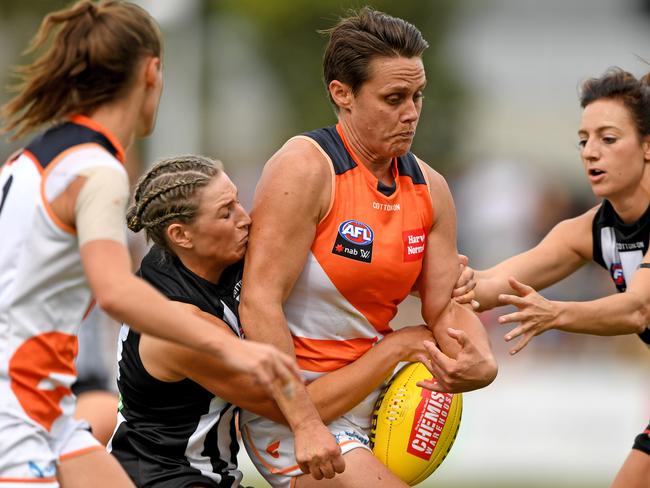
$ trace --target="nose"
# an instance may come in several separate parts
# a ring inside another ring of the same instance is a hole
[[[249,227],[252,221],[249,215],[246,211],[242,206],[238,204],[238,213],[239,213],[237,222],[237,226],[241,228],[248,227]]]
[[[597,142],[595,138],[589,138],[584,144],[581,150],[581,155],[584,160],[591,161],[599,159],[599,150]]]
[[[406,102],[404,111],[402,117],[402,121],[408,123],[413,123],[417,121],[419,117],[419,103],[412,99]]]

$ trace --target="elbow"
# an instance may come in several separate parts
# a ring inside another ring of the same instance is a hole
[[[644,305],[639,312],[634,314],[634,322],[633,324],[634,328],[634,332],[638,334],[642,334],[648,327],[650,323],[650,305]]]
[[[118,287],[107,287],[107,289],[95,294],[95,299],[97,306],[98,306],[111,317],[119,321],[123,321],[123,310],[125,305],[125,301],[121,295]]]
[[[487,386],[493,382],[496,378],[498,374],[498,364],[493,355],[492,357],[487,360],[486,365],[484,369],[484,374],[483,383],[480,388]]]

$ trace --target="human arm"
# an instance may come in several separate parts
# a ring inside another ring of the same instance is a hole
[[[351,409],[381,384],[392,372],[399,361],[417,361],[417,356],[425,351],[423,341],[432,339],[432,335],[426,326],[414,326],[400,329],[386,336],[358,359],[344,367],[321,376],[307,386],[308,392],[324,423],[328,423]],[[235,372],[222,362],[208,355],[201,354],[174,343],[143,336],[141,343],[141,356],[148,371],[163,380],[177,380],[188,377],[216,395],[234,404],[275,421],[288,424],[288,417],[272,398],[260,391],[250,374]],[[213,322],[216,327],[227,328],[220,320],[193,307],[195,312]],[[192,307],[185,303],[178,306]]]
[[[455,392],[468,391],[483,387],[492,382],[497,372],[497,365],[491,350],[486,331],[478,318],[471,310],[451,299],[453,288],[459,274],[459,264],[456,246],[456,224],[455,211],[451,194],[443,177],[426,166],[435,219],[427,237],[422,269],[417,285],[422,305],[422,316],[432,331],[438,346],[425,364],[433,368],[432,372],[438,381],[437,385],[427,385],[432,389]]]
[[[489,310],[500,305],[498,298],[500,294],[511,293],[509,278],[513,277],[522,283],[526,283],[536,290],[540,290],[567,277],[592,258],[592,244],[591,227],[596,207],[579,216],[559,222],[534,248],[507,259],[495,266],[486,270],[476,270],[477,285],[474,290],[475,298],[479,303],[479,310]]]
[[[295,364],[290,358],[267,346],[258,344],[244,346],[227,335],[218,333],[209,324],[185,312],[173,308],[168,300],[150,286],[132,274],[130,258],[124,242],[124,208],[128,193],[128,184],[125,175],[117,171],[107,172],[103,167],[102,171],[88,171],[85,176],[77,176],[64,191],[50,201],[51,209],[61,223],[76,233],[80,243],[80,258],[91,290],[100,307],[118,321],[130,323],[138,330],[182,343],[190,347],[216,355],[242,369],[254,368],[259,382],[265,389],[276,378],[297,377],[298,373]]]
[[[468,304],[475,310],[479,308],[479,304],[475,299],[475,294],[474,290],[476,286],[477,282],[474,269],[469,266],[469,259],[466,255],[459,254],[458,258],[459,258],[460,271],[459,276],[452,292],[452,297],[458,304]]]
[[[282,351],[294,355],[293,343],[282,307],[301,271],[315,235],[316,226],[326,211],[329,199],[329,188],[322,183],[332,177],[323,155],[310,142],[300,139],[294,139],[286,143],[267,163],[257,188],[251,216],[252,222],[244,271],[240,308],[241,322],[247,338],[275,345]],[[327,428],[323,425],[303,383],[294,383],[292,398],[282,395],[278,396],[282,410],[292,409],[300,412],[299,423],[311,426],[311,434],[305,438],[304,443],[294,425],[290,425],[296,435],[296,456],[300,455],[300,446],[305,445],[317,446],[322,449],[322,458],[324,465],[331,459],[332,475],[343,470],[344,462],[337,444]]]
[[[510,285],[516,294],[504,294],[499,297],[501,303],[516,306],[518,311],[499,317],[499,323],[506,324],[518,322],[518,326],[506,334],[505,339],[509,341],[519,337],[520,339],[509,353],[515,354],[525,347],[533,337],[551,329],[561,330],[567,332],[607,336],[642,333],[650,322],[650,269],[642,267],[635,274],[626,291],[594,300],[582,302],[553,301],[545,298],[539,294],[531,287],[510,277]],[[646,255],[642,262],[650,266],[650,256]]]

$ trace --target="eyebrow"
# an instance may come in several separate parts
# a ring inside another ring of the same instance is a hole
[[[596,128],[595,132],[599,133],[608,130],[612,130],[612,129],[621,131],[619,130],[622,130],[618,127],[610,125],[606,125],[608,126],[601,126]],[[582,129],[578,131],[578,135],[585,134],[589,133],[588,132],[587,130]]]

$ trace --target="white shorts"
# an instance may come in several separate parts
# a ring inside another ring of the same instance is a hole
[[[294,449],[294,437],[290,428],[246,411],[242,411],[240,418],[242,437],[245,447],[252,462],[265,479],[275,488],[286,488],[294,486],[294,478],[303,474],[296,461]],[[381,391],[379,387],[352,410],[343,416],[336,419],[326,426],[337,440],[343,454],[357,448],[362,448],[370,451],[369,442],[369,432],[373,407],[376,399]]]
[[[39,425],[7,412],[0,412],[0,488],[22,488],[38,486],[40,488],[60,488],[56,476],[57,464],[61,461],[91,451],[105,448],[91,435],[89,426],[86,422],[63,416],[56,421],[56,436]]]

